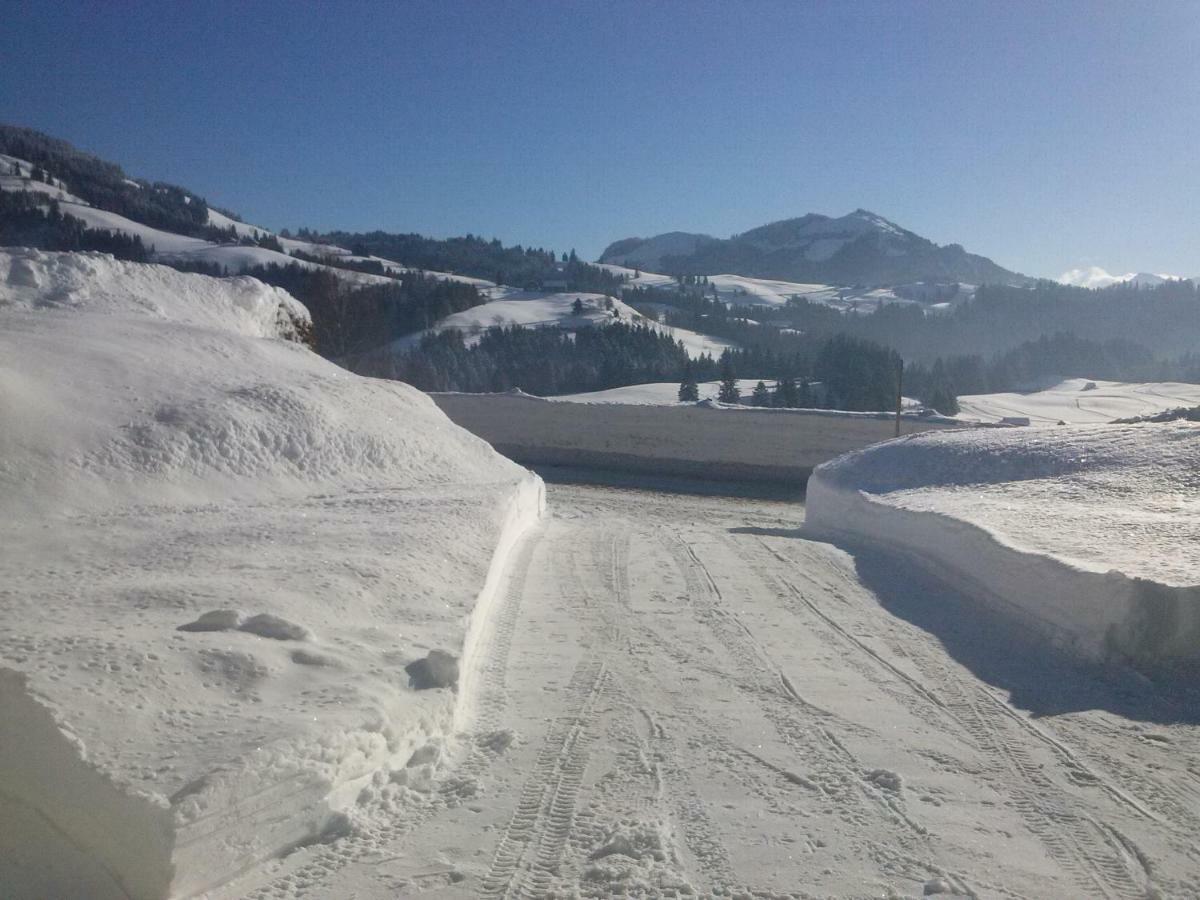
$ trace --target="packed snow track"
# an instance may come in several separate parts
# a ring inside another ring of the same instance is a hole
[[[262,898],[515,897],[737,896],[1142,898],[1200,896],[1200,734],[1193,700],[1134,677],[1086,670],[1010,633],[1002,623],[896,562],[806,539],[800,504],[551,485],[547,518],[518,544],[461,698],[464,730],[457,757],[438,768],[403,774],[364,792],[349,833],[328,843],[308,846],[228,887],[229,895]]]

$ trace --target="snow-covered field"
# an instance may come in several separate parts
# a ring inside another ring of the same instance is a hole
[[[1176,423],[963,430],[915,436],[848,454],[817,469],[808,481],[808,518],[816,531],[875,543],[922,559],[940,574],[1088,657],[1127,660],[1143,668],[1200,663],[1200,559],[1194,551],[1200,543],[1200,424]]]
[[[1006,418],[1028,418],[1031,424],[1082,424],[1110,422],[1115,419],[1147,415],[1179,407],[1200,405],[1200,385],[1181,383],[1124,383],[1075,378],[1064,380],[1043,390],[1021,393],[1002,393],[959,396],[959,418],[968,421],[999,422]]]
[[[551,397],[550,400],[589,403],[649,405],[676,405],[680,403],[678,399],[679,382],[660,382],[633,385],[597,391]],[[717,400],[721,382],[716,381],[698,383],[699,400]],[[738,385],[741,396],[748,399],[760,379],[738,379]],[[775,382],[767,380],[768,388]]]
[[[675,381],[638,384],[603,390],[556,396],[547,398],[551,400],[584,403],[603,403],[668,406],[681,405],[678,396],[680,384]],[[743,405],[750,398],[760,379],[770,391],[776,386],[775,379],[737,378],[738,387]],[[698,383],[699,401],[716,401],[719,393],[720,381]],[[904,397],[904,409],[916,409],[922,406],[915,398]],[[843,411],[829,411],[835,414],[843,412],[848,415],[855,414]]]
[[[0,897],[190,897],[294,846],[353,829],[363,795],[394,795],[420,789],[454,753],[455,722],[470,714],[472,658],[487,637],[488,609],[509,546],[540,514],[541,482],[447,420],[425,396],[401,384],[358,378],[319,358],[291,338],[308,313],[287,294],[251,279],[214,279],[102,256],[7,250],[0,256],[0,637]],[[437,649],[463,659],[461,690],[417,689],[426,654]]]

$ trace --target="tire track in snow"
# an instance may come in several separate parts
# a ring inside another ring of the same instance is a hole
[[[498,844],[491,867],[481,886],[482,897],[545,897],[558,873],[559,861],[574,822],[575,806],[587,764],[590,745],[596,738],[594,716],[606,675],[605,663],[595,656],[587,656],[578,663],[564,692],[570,710],[556,718],[546,734],[533,771],[524,784],[515,811]]]
[[[656,751],[655,773],[659,808],[666,814],[668,806],[671,817],[681,831],[688,851],[700,871],[696,873],[684,873],[690,880],[706,882],[710,889],[735,885],[737,881],[725,845],[703,802],[690,782],[688,767],[680,763],[680,755],[666,729],[648,713],[644,713],[648,730],[644,741]],[[629,563],[630,530],[614,530],[608,534],[606,544],[608,560],[608,583],[616,615],[623,620],[638,621],[640,634],[650,639],[656,645],[651,658],[664,651],[684,669],[696,667],[698,660],[681,648],[679,642],[664,638],[632,608]],[[684,704],[678,704],[679,711],[692,721],[700,723],[709,735],[719,734]],[[647,667],[643,675],[653,683],[658,674]],[[710,669],[719,678],[722,674]],[[669,795],[669,802],[662,800]]]
[[[913,689],[913,695],[926,703],[923,712],[938,711],[948,714],[985,758],[996,789],[1009,793],[1024,822],[1055,861],[1090,895],[1111,898],[1142,898],[1153,886],[1140,851],[1131,851],[1129,839],[1115,840],[1110,829],[1082,810],[1078,801],[1045,773],[1044,767],[1033,760],[1026,745],[1029,737],[1051,750],[1070,771],[1083,773],[1122,805],[1144,818],[1157,818],[1120,788],[1102,781],[1060,742],[1027,721],[982,686],[972,685],[970,689],[943,664],[933,666],[918,654],[911,657],[937,693],[898,668],[860,640],[789,580],[780,576],[778,580],[800,604],[833,631],[848,648],[857,650]],[[758,543],[780,562],[790,562],[761,539]],[[1031,787],[1015,787],[1012,778],[995,777],[1005,773],[1018,775],[1016,784],[1026,783]]]
[[[882,814],[902,827],[903,833],[895,835],[909,853],[921,853],[927,850],[925,829],[909,817],[900,805],[864,781],[865,767],[820,723],[800,714],[807,711],[795,703],[795,691],[767,652],[735,614],[724,608],[723,597],[711,574],[694,550],[682,537],[677,537],[671,551],[687,583],[688,591],[699,616],[710,628],[738,666],[755,686],[761,709],[780,737],[810,769],[811,773],[798,776],[816,784],[834,803],[839,815],[850,824],[861,828]]]

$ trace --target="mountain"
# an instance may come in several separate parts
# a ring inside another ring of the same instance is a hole
[[[714,275],[727,273],[751,277],[834,284],[894,284],[917,281],[1023,284],[1032,283],[1032,279],[1004,268],[985,257],[968,253],[958,243],[940,246],[870,211],[859,209],[838,219],[813,213],[801,217],[774,222],[724,240],[676,231],[647,239],[631,238],[615,242],[605,250],[599,261],[676,274]]]
[[[1086,268],[1078,268],[1067,271],[1058,279],[1060,283],[1089,288],[1101,288],[1119,284],[1128,284],[1138,287],[1156,287],[1171,281],[1184,280],[1181,276],[1143,272],[1113,275],[1097,265]],[[1192,282],[1200,283],[1200,278],[1190,278]]]

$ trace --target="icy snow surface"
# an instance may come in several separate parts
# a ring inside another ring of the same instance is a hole
[[[364,782],[419,755],[426,771],[451,749],[454,719],[464,713],[450,689],[413,690],[404,667],[435,649],[468,657],[486,623],[476,614],[514,537],[538,515],[541,482],[447,420],[425,396],[402,384],[355,377],[289,339],[308,314],[290,295],[250,278],[217,279],[85,254],[0,250],[0,628],[0,721],[17,722],[0,749],[0,896],[188,897],[284,849],[345,825]]]
[[[1145,665],[1162,658],[1200,659],[1200,512],[1200,425],[1179,423],[957,430],[909,437],[845,455],[816,469],[808,485],[809,520],[816,529],[876,540],[931,560],[939,567],[992,593],[1020,615],[1034,619],[1090,655],[1126,655]]]

